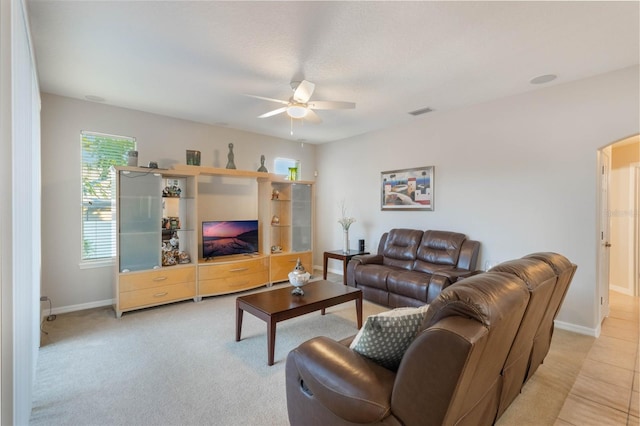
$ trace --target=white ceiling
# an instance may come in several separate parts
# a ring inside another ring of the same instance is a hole
[[[81,99],[88,95],[106,98],[106,104],[312,143],[332,141],[420,119],[407,113],[426,106],[435,109],[431,114],[572,81],[639,64],[639,2],[363,2],[341,1],[322,2],[174,1],[83,1],[27,0],[41,91]],[[356,102],[356,110],[319,111],[323,124],[294,123],[291,136],[291,124],[284,114],[260,120],[257,116],[280,105],[242,95],[251,94],[287,100],[291,95],[290,81],[304,78],[317,85],[312,100],[335,100]],[[530,85],[529,79],[544,74],[558,74],[557,80],[542,86]]]

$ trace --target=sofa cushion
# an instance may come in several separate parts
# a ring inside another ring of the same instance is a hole
[[[397,268],[382,265],[368,264],[363,267],[356,268],[354,273],[356,282],[358,286],[365,286],[377,288],[387,291],[387,278],[389,273]]]
[[[400,270],[396,270],[391,272],[390,272],[387,278],[387,287],[390,293],[401,295],[422,301],[425,305],[427,302],[427,289],[431,278],[431,274],[426,274],[421,272]]]
[[[461,248],[466,238],[465,234],[445,231],[437,231],[430,230],[425,231],[417,251],[415,264],[413,268],[416,271],[432,273],[440,269],[453,269],[457,264]]]
[[[389,231],[384,247],[383,253],[383,261],[384,265],[393,266],[409,270],[412,270],[416,257],[416,253],[423,235],[423,231],[412,229],[393,229]]]
[[[428,304],[417,308],[400,308],[374,315],[368,317],[364,325],[351,343],[350,348],[366,357],[391,370],[397,370],[404,353],[415,337],[424,319]]]

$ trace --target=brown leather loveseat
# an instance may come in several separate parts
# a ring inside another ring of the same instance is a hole
[[[432,230],[423,231],[412,229],[393,229],[381,236],[377,254],[358,256],[350,261],[347,268],[347,284],[362,290],[364,299],[389,307],[419,306],[429,303],[446,287],[460,278],[468,276],[475,271],[480,244],[476,241],[468,240],[464,234],[452,232]]]
[[[553,323],[576,269],[563,255],[545,252],[502,263],[486,273],[480,273],[459,281],[444,289],[428,307],[419,330],[402,356],[397,370],[388,369],[350,348],[350,338],[340,343],[325,337],[317,337],[305,342],[289,353],[286,363],[286,386],[289,420],[292,425],[352,425],[356,424],[385,425],[489,425],[494,423],[520,392],[522,387],[542,362],[549,348],[553,331]]]

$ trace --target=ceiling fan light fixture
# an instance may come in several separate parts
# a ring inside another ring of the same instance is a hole
[[[292,104],[287,107],[287,113],[291,118],[295,118],[298,119],[303,118],[307,115],[308,111],[307,107],[303,105],[296,104]]]

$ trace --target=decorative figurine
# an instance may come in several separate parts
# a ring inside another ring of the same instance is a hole
[[[181,264],[187,264],[191,262],[190,257],[188,253],[183,251],[180,251],[178,255],[178,263]]]
[[[268,171],[264,164],[265,160],[265,156],[263,155],[261,155],[261,160],[260,158],[261,165],[258,169],[257,171],[260,172],[268,172]]]
[[[162,249],[162,266],[172,266],[178,264],[175,256],[176,252],[169,241],[168,241],[163,244]]]
[[[172,186],[168,186],[163,189],[162,194],[163,197],[168,197],[179,198],[181,194],[181,188],[178,186],[174,185]]]
[[[169,242],[173,250],[178,250],[179,248],[179,238],[176,232],[174,232]]]
[[[234,162],[233,143],[229,143],[228,148],[229,146],[228,161],[228,162],[226,166],[227,169],[236,169],[235,163]]]

